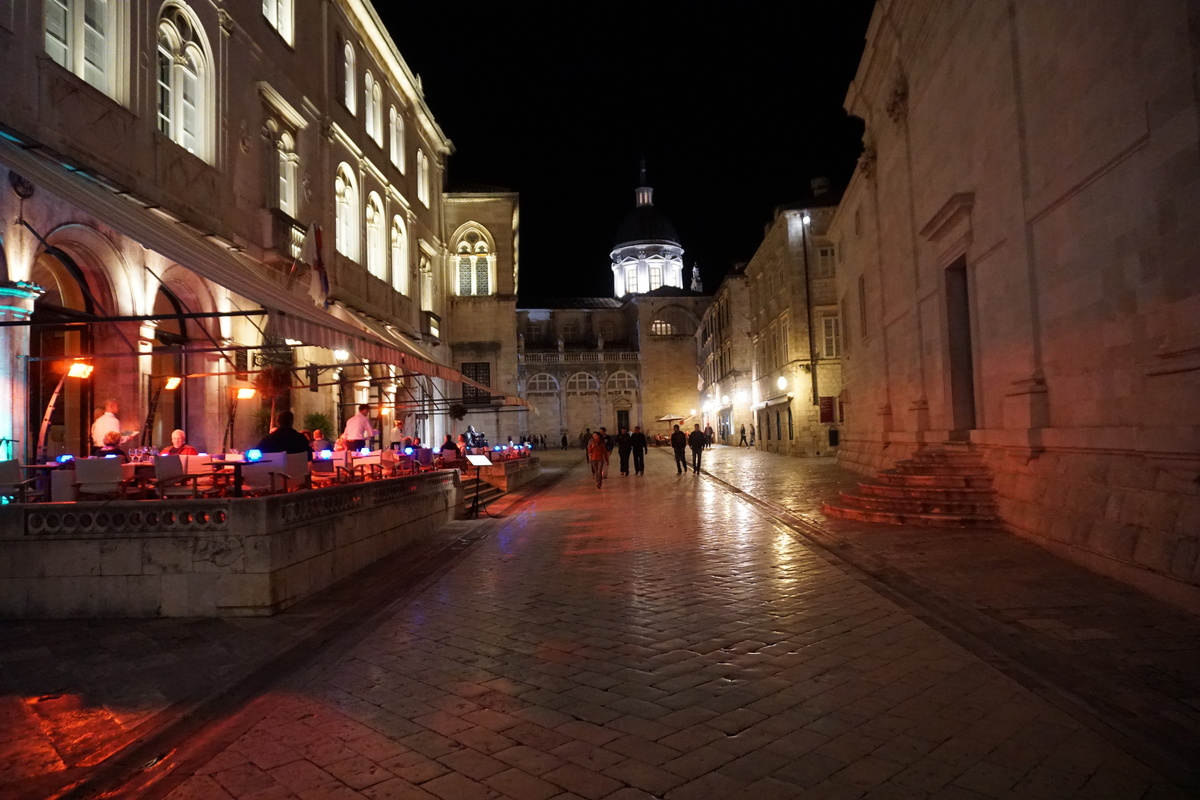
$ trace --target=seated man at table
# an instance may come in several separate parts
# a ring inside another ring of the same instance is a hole
[[[186,433],[179,428],[171,432],[171,446],[161,450],[161,453],[167,455],[197,455],[198,451],[193,447],[186,443]]]
[[[257,445],[257,449],[264,453],[273,452],[298,453],[307,453],[308,460],[312,460],[312,448],[308,440],[304,435],[294,428],[294,414],[290,411],[285,411],[279,414],[277,428],[262,439]]]
[[[120,431],[110,431],[103,435],[102,446],[97,449],[96,454],[99,457],[107,457],[114,456],[118,458],[121,463],[127,463],[128,459],[127,454],[121,449],[120,445],[122,437]]]
[[[458,460],[461,456],[459,449],[452,439],[450,434],[446,434],[445,439],[441,446],[440,451],[442,458],[447,461]]]
[[[312,440],[311,444],[313,452],[319,452],[323,450],[330,450],[334,449],[334,442],[326,438],[321,428],[312,430]]]

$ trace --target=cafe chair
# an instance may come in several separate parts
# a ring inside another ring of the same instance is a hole
[[[37,487],[37,477],[24,478],[17,460],[0,461],[0,497],[5,497],[22,502],[45,498],[45,492]]]
[[[256,462],[246,463],[241,467],[242,485],[243,494],[257,496],[273,494],[286,490],[286,476],[281,467],[272,462]]]
[[[210,484],[207,489],[202,489],[199,484],[200,478],[189,474],[185,468],[185,456],[175,455],[159,455],[154,460],[155,477],[147,482],[147,489],[154,491],[161,499],[182,498],[195,498],[214,493]]]
[[[81,499],[92,498],[120,499],[126,497],[126,486],[123,476],[122,464],[118,458],[89,458],[75,460],[75,488]]]
[[[308,453],[288,453],[285,458],[283,478],[284,482],[284,491],[293,491],[312,487],[311,484]]]

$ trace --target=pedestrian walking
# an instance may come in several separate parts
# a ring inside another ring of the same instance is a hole
[[[749,430],[750,439],[749,442],[749,446],[752,447],[755,445],[755,429],[753,424],[751,424]]]
[[[609,455],[609,451],[600,432],[596,431],[589,442],[587,448],[587,457],[598,489],[600,488],[605,477]]]
[[[622,426],[619,430],[619,432],[615,439],[616,446],[618,451],[620,471],[622,476],[628,476],[630,456],[632,452],[632,443],[631,436],[627,428]]]
[[[646,437],[641,431],[640,426],[635,426],[633,432],[630,436],[634,470],[636,475],[640,476],[644,474],[644,461],[648,446]]]
[[[670,438],[670,442],[674,452],[677,474],[683,474],[687,469],[687,465],[685,453],[685,449],[687,445],[687,436],[681,431],[680,426],[676,424]]]
[[[697,422],[694,426],[694,430],[687,436],[687,443],[692,452],[692,465],[695,474],[699,474],[701,465],[701,456],[706,444],[706,436]]]
[[[743,423],[740,427],[740,440],[738,444],[739,448],[744,445],[749,446],[747,442],[746,428]]]
[[[705,448],[711,448],[714,440],[714,432],[712,426],[707,424],[704,430],[705,442]]]
[[[564,432],[561,439],[561,447],[563,451],[569,450],[569,441],[567,436]]]

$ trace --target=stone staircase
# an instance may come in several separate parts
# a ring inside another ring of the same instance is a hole
[[[841,492],[838,501],[824,503],[825,514],[852,520],[933,527],[992,527],[999,523],[991,473],[978,453],[965,449],[927,447],[916,450],[912,458],[897,462],[894,468],[877,473],[873,480],[859,483],[856,492]]]
[[[479,495],[479,503],[481,508],[485,507],[498,497],[504,493],[501,489],[473,476],[469,477],[464,475],[461,479],[464,495],[464,506],[467,511],[471,509],[475,501],[475,496]]]

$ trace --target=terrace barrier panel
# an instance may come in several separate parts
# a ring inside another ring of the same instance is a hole
[[[0,506],[0,616],[11,618],[48,618],[270,616],[325,588],[401,548],[427,538],[462,512],[462,487],[457,470],[444,470],[417,475],[254,498],[17,504]]]

